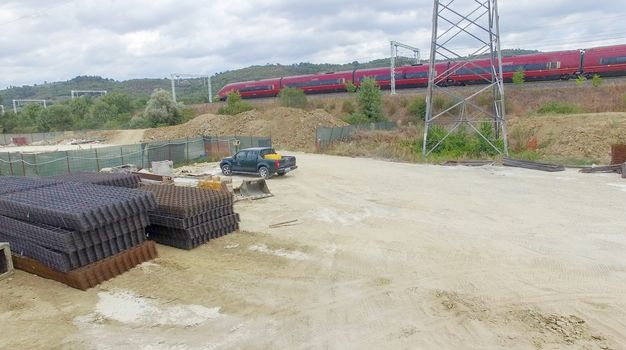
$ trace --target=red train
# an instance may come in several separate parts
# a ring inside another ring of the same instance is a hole
[[[619,45],[579,50],[561,51],[509,57],[503,58],[503,74],[505,82],[511,82],[513,74],[520,69],[524,71],[526,81],[565,80],[582,75],[589,77],[596,74],[605,77],[626,75],[626,45]],[[374,69],[357,69],[349,71],[335,72],[277,78],[227,84],[217,93],[221,100],[225,100],[228,94],[233,91],[238,91],[243,98],[266,97],[275,97],[285,86],[298,88],[309,94],[317,93],[346,92],[346,82],[352,82],[358,87],[363,79],[369,77],[374,78],[383,89],[389,89],[391,83],[390,68],[376,68]],[[490,62],[485,59],[478,59],[469,64],[462,65],[454,62],[437,63],[437,71],[442,72],[450,69],[451,73],[445,80],[437,83],[448,86],[477,84],[484,83],[486,78],[490,81],[491,75],[486,70]],[[428,65],[423,65],[396,67],[395,77],[397,89],[421,87],[426,87],[428,83]]]

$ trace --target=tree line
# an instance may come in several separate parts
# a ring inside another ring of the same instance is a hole
[[[4,133],[26,133],[75,130],[106,129],[144,128],[177,124],[190,117],[191,111],[184,109],[182,105],[174,102],[169,92],[157,88],[152,94],[149,100],[141,99],[131,99],[128,95],[116,92],[97,97],[82,96],[74,99],[57,102],[46,108],[39,104],[28,104],[24,106],[16,113],[12,110],[6,110],[4,115],[0,116],[0,130]]]

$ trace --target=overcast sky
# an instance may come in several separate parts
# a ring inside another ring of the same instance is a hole
[[[174,72],[212,74],[256,64],[276,63],[289,64],[301,62],[328,63],[362,62],[389,56],[389,40],[395,40],[423,49],[422,57],[427,58],[431,33],[432,0],[322,0],[306,1],[284,0],[77,0],[73,1],[25,0],[0,0],[0,87],[66,80],[79,75],[97,75],[121,80],[146,77],[165,77]],[[546,50],[567,49],[626,43],[626,0],[594,1],[548,0],[500,0],[502,47]],[[461,5],[469,0],[455,0]]]

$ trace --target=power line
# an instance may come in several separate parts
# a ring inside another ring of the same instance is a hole
[[[0,27],[7,25],[26,19],[31,18],[35,18],[40,16],[51,10],[69,5],[70,3],[74,2],[74,0],[70,0],[59,4],[54,5],[36,12],[24,15],[15,18],[15,19],[2,23],[0,23]]]
[[[564,25],[594,22],[596,23],[601,20],[601,21],[605,22],[609,20],[612,20],[626,17],[626,14],[620,14],[618,15],[612,15],[602,16],[598,18],[591,18],[575,20],[567,21],[553,21],[553,23],[547,23],[540,25],[534,25],[528,29],[536,29],[556,27],[560,27]]]

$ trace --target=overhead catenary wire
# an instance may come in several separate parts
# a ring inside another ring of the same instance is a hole
[[[43,9],[39,11],[19,16],[13,19],[6,22],[0,23],[0,27],[4,26],[23,20],[31,18],[35,18],[40,16],[54,9],[55,9],[69,5],[69,4],[74,2],[74,0],[70,0],[63,2]]]

